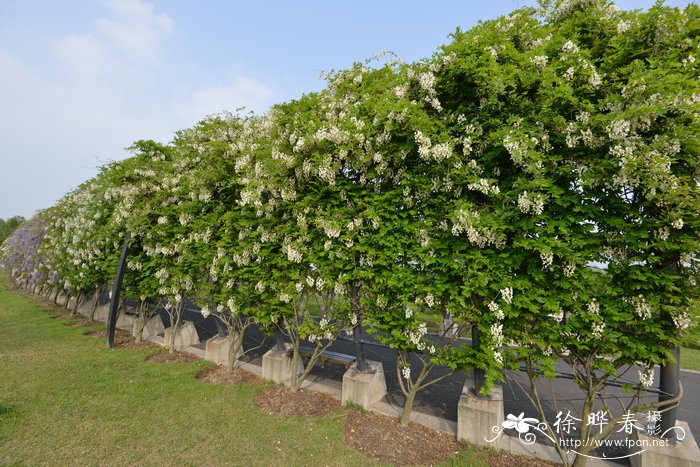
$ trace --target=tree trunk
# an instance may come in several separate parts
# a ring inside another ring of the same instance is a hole
[[[417,387],[413,386],[409,391],[406,397],[406,399],[401,416],[400,420],[401,426],[407,426],[410,421],[410,417],[415,398],[417,391]]]

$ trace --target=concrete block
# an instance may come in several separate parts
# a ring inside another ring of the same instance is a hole
[[[438,332],[439,336],[443,337],[447,339],[450,339],[456,336],[458,328],[458,325],[454,323],[451,319],[445,319],[440,323]]]
[[[117,319],[116,327],[120,329],[127,330],[133,330],[134,323],[137,318],[132,315],[128,315],[122,312],[120,312]]]
[[[650,436],[642,431],[634,430],[631,440],[634,440],[636,445],[630,449],[630,454],[637,453],[629,458],[632,467],[700,467],[700,451],[687,423],[677,420],[676,426],[681,430],[675,430],[679,440],[675,444],[667,443],[664,439],[654,436]],[[681,433],[685,434],[681,441]]]
[[[504,441],[502,436],[490,443],[486,441],[494,438],[492,428],[496,426],[500,427],[505,418],[503,404],[503,392],[501,386],[494,386],[489,397],[475,397],[473,379],[467,378],[458,404],[457,435],[458,441],[465,441],[475,445],[490,446],[496,448],[501,448]]]
[[[91,296],[86,296],[83,300],[79,307],[77,308],[77,312],[82,315],[89,318],[91,313],[91,309],[93,301],[93,297]]]
[[[222,337],[218,336],[213,337],[206,342],[205,351],[205,359],[218,364],[228,365],[230,350],[233,343],[234,336],[226,336]],[[237,353],[235,360],[239,359],[243,353],[242,347]]]
[[[159,335],[164,334],[165,328],[160,315],[156,314],[149,318],[143,327],[141,338],[146,339]],[[132,333],[133,337],[137,337],[141,326],[142,319],[138,317],[134,320],[133,327],[133,331]]]
[[[357,370],[357,363],[355,363],[347,370],[343,376],[341,401],[343,406],[349,403],[358,404],[368,411],[371,407],[384,398],[387,393],[387,388],[382,363],[374,361],[367,361],[370,370],[366,372],[361,372]]]
[[[290,384],[292,372],[292,357],[288,350],[282,351],[272,348],[263,355],[262,370],[262,378],[273,381],[278,384]],[[303,372],[303,361],[299,355],[297,368],[299,374]],[[287,344],[288,348],[291,348],[291,344]]]
[[[109,313],[109,308],[110,306],[108,302],[107,304],[99,305],[96,307],[94,315],[94,320],[97,321],[104,322],[106,323],[108,319]]]
[[[65,305],[67,299],[67,295],[65,293],[61,292],[59,292],[56,298],[55,302],[61,305]]]
[[[172,326],[164,330],[164,341],[166,345],[170,345],[172,332],[175,332],[174,349],[179,350],[183,349],[186,347],[200,343],[199,342],[199,338],[193,322],[189,321],[184,321],[177,330]]]

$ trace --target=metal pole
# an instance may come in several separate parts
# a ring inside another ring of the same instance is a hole
[[[219,318],[214,318],[215,325],[217,330],[217,335],[220,337],[226,337],[228,333],[226,328],[223,324]]]
[[[660,377],[660,388],[659,403],[671,399],[677,395],[679,391],[680,363],[680,348],[677,346],[672,349],[673,360],[661,366]],[[676,430],[669,430],[676,426],[678,406],[678,403],[676,406],[661,414],[661,419],[659,423],[660,433],[668,432],[667,438],[674,442],[676,439]]]
[[[474,368],[473,370],[474,392],[477,397],[483,397],[481,392],[484,384],[485,374],[484,370],[478,368]],[[477,325],[472,325],[471,329],[472,339],[472,347],[476,349],[480,344],[480,339],[478,327]]]
[[[129,253],[129,242],[130,236],[128,233],[124,242],[119,263],[113,285],[108,320],[107,346],[110,348],[114,347],[114,341],[116,326],[117,315],[119,304],[120,293],[123,277],[126,267],[126,260]]]

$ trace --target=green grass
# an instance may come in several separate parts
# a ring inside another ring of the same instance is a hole
[[[700,350],[692,348],[687,348],[683,347],[681,350],[681,357],[680,359],[682,368],[696,371],[700,371]]]
[[[368,460],[344,442],[343,433],[344,409],[322,418],[274,417],[260,411],[254,406],[253,398],[265,385],[220,386],[199,381],[192,377],[207,363],[159,364],[144,362],[145,357],[159,349],[129,350],[105,348],[104,340],[83,335],[85,328],[63,326],[61,320],[54,320],[35,300],[9,290],[0,274],[0,464],[99,465],[286,465],[383,465]],[[486,465],[487,451],[468,447],[464,452],[450,460],[448,465]]]

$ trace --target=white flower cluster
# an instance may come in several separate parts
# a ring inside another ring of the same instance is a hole
[[[563,321],[564,317],[564,311],[560,308],[558,312],[552,315],[552,317],[557,323],[561,323]]]
[[[500,292],[503,299],[505,303],[510,304],[512,303],[513,295],[513,289],[510,287],[506,287],[502,289],[501,288]]]
[[[452,147],[447,143],[441,143],[433,145],[431,139],[419,130],[417,130],[414,135],[416,143],[419,145],[418,149],[419,155],[422,159],[429,160],[431,159],[440,162],[448,158],[452,155]]]
[[[501,320],[505,317],[504,313],[497,303],[493,301],[492,301],[487,305],[489,310],[493,313],[496,318],[496,319]]]
[[[284,251],[286,252],[288,260],[296,263],[300,263],[303,259],[303,254],[301,250],[298,246],[293,245],[289,243],[284,246]]]
[[[546,270],[550,268],[553,263],[554,257],[555,256],[551,253],[540,252],[539,256],[540,256],[541,261],[543,270]]]
[[[688,312],[685,311],[673,316],[673,321],[676,328],[680,330],[684,330],[688,328],[692,324],[692,319]]]
[[[543,70],[547,65],[548,61],[548,57],[545,55],[539,55],[532,57],[530,60],[531,63],[536,66],[539,70]]]
[[[491,325],[490,330],[491,337],[494,343],[494,347],[499,347],[503,345],[504,338],[503,333],[503,323],[495,323]]]
[[[455,212],[455,217],[451,231],[454,236],[457,236],[464,232],[471,243],[481,248],[491,244],[498,248],[502,248],[505,244],[505,237],[494,232],[489,229],[477,230],[474,224],[479,218],[479,213],[476,211],[472,211],[461,208]]]
[[[402,375],[405,380],[410,381],[411,373],[411,371],[410,366],[404,366],[401,371],[402,371]]]
[[[644,387],[649,387],[653,385],[654,379],[654,371],[653,367],[648,366],[643,370],[638,370],[638,375],[640,380],[640,384]],[[644,365],[640,362],[635,362],[641,366]]]
[[[477,182],[467,184],[468,189],[481,192],[488,195],[492,194],[496,195],[500,193],[499,187],[495,184],[490,184],[487,179],[482,178]]]
[[[408,330],[405,335],[410,343],[416,346],[416,347],[420,352],[426,348],[426,344],[422,339],[427,333],[427,326],[425,322],[421,322],[418,326],[416,330]]]
[[[420,86],[426,93],[426,102],[430,104],[433,108],[439,112],[443,109],[437,97],[435,87],[436,79],[433,73],[428,71],[418,74],[417,78]]]
[[[265,291],[266,287],[265,283],[262,281],[260,281],[256,283],[255,287],[255,291],[259,293],[263,293]]]
[[[287,303],[291,302],[291,296],[288,294],[284,293],[279,296],[279,300],[285,303]]]
[[[521,212],[526,214],[529,213],[536,215],[539,215],[543,213],[544,205],[544,199],[543,195],[539,194],[530,194],[529,195],[527,191],[523,191],[518,197],[517,203],[519,208]]]
[[[587,304],[587,310],[591,313],[595,315],[599,315],[600,307],[600,305],[595,298],[592,301]]]
[[[209,315],[210,317],[211,312],[207,306],[203,306],[205,307],[201,308],[200,312],[202,316],[202,317],[207,318]]]
[[[603,334],[605,328],[605,324],[604,322],[599,324],[595,322],[592,326],[592,333],[593,337],[597,338],[601,338]]]
[[[563,272],[566,277],[570,277],[573,276],[576,270],[576,263],[572,261],[568,261],[564,264],[563,268]]]

